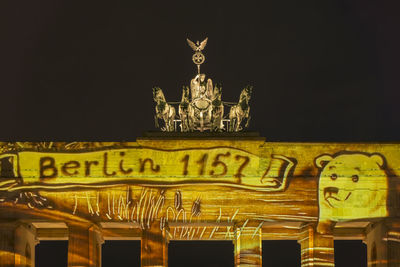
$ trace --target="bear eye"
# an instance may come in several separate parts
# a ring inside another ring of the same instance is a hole
[[[333,173],[332,175],[331,173],[331,178],[332,180],[336,180],[337,178],[337,174]]]
[[[353,183],[354,182],[358,182],[359,178],[358,175],[353,175],[352,178]]]

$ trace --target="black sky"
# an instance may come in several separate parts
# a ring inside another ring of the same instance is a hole
[[[2,91],[0,110],[3,122],[0,138],[6,140],[132,140],[147,130],[154,130],[151,88],[155,85],[162,86],[168,101],[180,101],[181,89],[196,74],[191,58],[192,52],[184,39],[201,40],[208,35],[209,41],[205,50],[206,60],[203,70],[214,81],[223,84],[223,101],[237,101],[240,90],[247,84],[255,85],[251,102],[252,112],[252,131],[258,131],[270,141],[398,141],[400,134],[399,112],[400,80],[398,75],[400,56],[398,1],[336,0],[315,1],[271,0],[267,1],[136,1],[0,1],[0,40],[0,87]]]
[[[5,0],[0,2],[0,110],[2,121],[0,140],[78,140],[133,141],[145,131],[154,130],[153,114],[154,108],[151,89],[156,84],[163,89],[168,101],[180,101],[181,89],[196,74],[191,58],[192,52],[184,39],[202,40],[208,35],[209,41],[205,50],[206,62],[202,69],[215,82],[223,84],[223,101],[237,101],[241,89],[248,84],[255,86],[251,102],[252,124],[250,130],[259,132],[270,141],[398,142],[400,138],[399,72],[400,52],[399,21],[399,0],[323,0],[205,1],[23,1]]]

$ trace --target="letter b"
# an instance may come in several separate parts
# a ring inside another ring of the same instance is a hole
[[[58,173],[58,171],[56,167],[55,166],[55,162],[54,158],[50,157],[41,157],[40,160],[40,178],[42,179],[49,178],[53,178],[57,177]]]

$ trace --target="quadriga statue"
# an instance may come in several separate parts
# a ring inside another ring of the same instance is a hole
[[[206,75],[200,72],[200,66],[205,62],[205,57],[202,51],[205,47],[208,41],[207,37],[204,41],[195,43],[187,39],[189,45],[195,52],[192,59],[197,68],[197,73],[194,78],[190,80],[190,86],[183,86],[181,102],[167,102],[161,89],[158,87],[153,88],[153,98],[156,104],[155,126],[163,131],[179,131],[183,132],[202,131],[214,131],[218,132],[223,131],[227,131],[236,132],[248,127],[250,119],[250,110],[249,101],[251,97],[252,87],[248,86],[242,90],[238,103],[226,102],[222,101],[222,85],[214,85],[210,78],[206,79]],[[225,106],[230,107],[229,114],[224,115]],[[160,120],[165,124],[160,126],[159,121]],[[176,115],[176,107],[179,111]]]

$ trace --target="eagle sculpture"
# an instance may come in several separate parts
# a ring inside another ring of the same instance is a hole
[[[199,52],[203,50],[205,47],[207,43],[208,37],[205,39],[204,39],[200,44],[198,40],[196,44],[187,38],[187,41],[189,45],[195,52]]]

